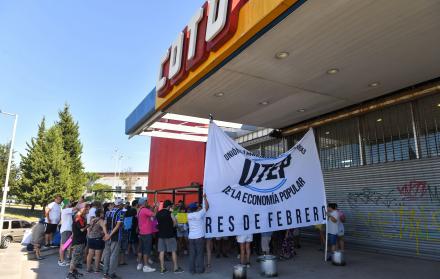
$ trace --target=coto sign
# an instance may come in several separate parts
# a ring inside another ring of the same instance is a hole
[[[193,70],[208,58],[210,52],[218,49],[233,36],[237,29],[239,12],[241,8],[248,0],[208,0],[195,14],[190,21],[161,59],[158,78],[156,85],[157,97],[165,97],[171,90],[174,85],[178,84],[185,79],[189,71]]]

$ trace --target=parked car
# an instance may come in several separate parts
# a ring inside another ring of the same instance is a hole
[[[16,242],[20,242],[23,238],[25,231],[31,228],[33,224],[27,221],[16,219],[6,219],[3,223],[2,238],[0,244],[0,248],[7,248],[10,244],[10,243],[14,241]]]

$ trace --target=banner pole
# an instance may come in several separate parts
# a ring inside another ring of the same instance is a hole
[[[324,252],[325,250],[324,258],[325,256],[325,262],[327,262],[328,245],[328,235],[327,231],[328,232],[327,228],[328,224],[328,215],[326,219],[325,235],[325,247]]]

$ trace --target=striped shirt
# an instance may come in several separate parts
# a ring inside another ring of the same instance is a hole
[[[112,209],[113,210],[107,212],[105,218],[108,232],[111,233],[117,224],[118,223],[123,223],[124,217],[124,212],[120,209],[116,207]],[[121,238],[122,234],[122,230],[123,224],[121,224],[119,228],[119,231],[111,236],[111,241],[119,241]]]

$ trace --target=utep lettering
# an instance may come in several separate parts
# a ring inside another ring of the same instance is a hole
[[[278,179],[285,178],[285,174],[284,169],[290,165],[291,161],[291,154],[290,154],[281,161],[277,163],[269,164],[260,164],[255,162],[250,176],[249,175],[252,163],[252,160],[246,159],[244,165],[241,177],[238,185],[244,186],[248,185],[259,175],[255,183],[260,183],[263,179],[268,180]]]

